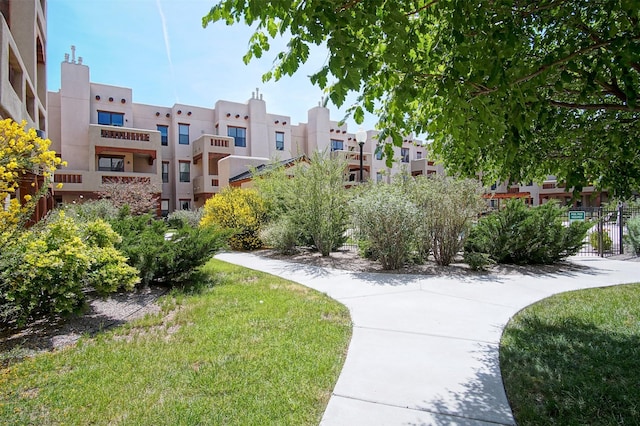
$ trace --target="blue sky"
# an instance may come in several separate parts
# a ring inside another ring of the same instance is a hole
[[[317,105],[323,95],[323,91],[309,83],[308,76],[320,69],[327,58],[327,51],[320,47],[315,49],[308,63],[293,77],[283,77],[279,82],[262,83],[261,75],[270,69],[278,49],[277,44],[259,60],[254,60],[248,65],[243,64],[242,57],[247,50],[251,29],[243,24],[228,26],[220,22],[203,29],[200,21],[217,0],[48,0],[47,69],[48,89],[56,92],[60,86],[60,64],[72,45],[76,45],[76,56],[82,56],[84,64],[89,65],[92,82],[133,88],[134,103],[170,106],[176,103],[212,108],[218,99],[246,102],[257,87],[264,96],[268,112],[292,116],[292,123],[307,122],[307,110]],[[347,104],[339,109],[329,103],[332,119],[339,120],[343,119]],[[374,126],[376,119],[370,116],[365,119],[364,127],[371,130]],[[350,131],[355,132],[358,127],[352,120],[346,120]],[[279,41],[281,47],[287,41]]]

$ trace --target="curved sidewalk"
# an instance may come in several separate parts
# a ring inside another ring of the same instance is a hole
[[[350,272],[273,260],[245,253],[225,253],[215,256],[222,260],[286,278],[323,292],[347,306],[352,316],[353,333],[346,360],[322,420],[321,425],[510,425],[515,424],[503,387],[499,366],[499,343],[503,328],[511,317],[524,307],[553,294],[571,290],[640,281],[640,263],[590,258],[571,258],[571,264],[553,272],[440,276]]]

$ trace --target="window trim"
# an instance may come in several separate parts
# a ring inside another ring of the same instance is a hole
[[[340,151],[344,150],[344,140],[336,139],[332,139],[330,140],[331,146],[331,151]],[[339,142],[340,147],[339,149],[336,147]]]
[[[284,146],[285,142],[284,137],[284,132],[275,131],[275,136],[276,134],[275,141],[275,146],[276,150],[280,151],[284,151]],[[279,139],[279,136],[281,136],[281,139]]]
[[[178,136],[179,134],[178,143],[181,145],[189,145],[190,141],[189,142],[190,134],[190,125],[186,123],[178,123]],[[186,128],[186,134],[181,131]]]
[[[166,161],[163,161],[161,167],[162,183],[169,183],[169,174],[170,162]],[[166,166],[166,173],[165,170],[165,164]]]
[[[161,138],[161,145],[164,146],[168,146],[168,132],[169,126],[167,125],[157,125],[157,129],[160,133]],[[160,129],[164,129],[165,133],[163,134],[162,130]]]
[[[107,125],[117,127],[124,127],[124,113],[102,110],[97,110],[97,123],[100,125]],[[113,117],[115,116],[120,117],[122,121],[121,120],[121,124],[113,124]],[[101,115],[103,115],[104,114],[108,114],[109,119],[108,121],[110,122],[101,122]]]
[[[227,129],[227,136],[235,138],[234,139],[234,145],[235,147],[239,147],[246,148],[247,144],[246,128],[245,127],[233,126],[228,126]],[[237,131],[241,129],[244,133],[244,136],[241,137],[237,135]],[[235,134],[231,134],[233,128]]]
[[[186,161],[180,160],[179,163],[179,182],[184,183],[188,183],[191,181],[190,172],[190,167],[191,163],[190,161]],[[182,164],[186,164],[188,168],[188,171],[182,171]],[[185,177],[186,175],[186,179],[185,181]]]

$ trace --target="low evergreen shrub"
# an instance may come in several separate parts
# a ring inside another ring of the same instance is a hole
[[[465,245],[465,253],[487,253],[496,263],[531,264],[550,264],[577,253],[582,245],[587,232],[591,224],[584,222],[573,222],[568,227],[563,225],[562,220],[565,211],[555,203],[550,202],[543,205],[531,208],[518,200],[510,200],[504,209],[483,218],[472,228]]]

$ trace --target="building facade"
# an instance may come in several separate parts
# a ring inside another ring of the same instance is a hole
[[[46,12],[47,4],[46,0],[0,0],[0,119],[11,119],[19,123],[25,120],[27,128],[35,128],[41,137],[46,137],[47,125],[46,47]],[[35,193],[44,182],[43,177],[33,173],[27,173],[23,178],[14,196],[20,199],[25,195]],[[43,197],[36,206],[33,219],[37,222],[53,205],[52,197]]]
[[[102,185],[114,179],[148,181],[157,188],[160,201],[159,209],[164,215],[175,210],[199,208],[210,197],[219,192],[238,176],[257,166],[311,154],[317,151],[329,151],[346,159],[348,166],[345,176],[346,184],[359,184],[360,166],[360,149],[353,132],[329,117],[329,110],[319,104],[308,111],[308,122],[293,124],[290,117],[268,112],[266,102],[257,89],[245,103],[218,100],[212,109],[182,104],[158,106],[133,103],[132,89],[90,82],[90,69],[72,49],[61,64],[61,84],[59,92],[49,92],[49,135],[53,147],[69,165],[55,174],[55,181],[64,184],[55,194],[58,203],[67,203],[96,197]],[[440,167],[427,160],[426,148],[409,138],[394,155],[400,160],[388,169],[381,154],[376,154],[375,132],[369,131],[363,149],[363,180],[389,181],[392,175],[404,169],[415,175],[442,172]]]

